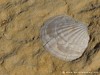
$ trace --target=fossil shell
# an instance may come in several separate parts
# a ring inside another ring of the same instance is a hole
[[[89,37],[87,29],[87,26],[85,25],[81,22],[76,21],[70,17],[69,16],[59,15],[61,16],[57,16],[49,19],[44,25],[41,29],[41,38],[43,42],[44,46],[46,49],[47,50],[57,57],[58,57],[64,60],[71,61],[76,59],[80,57],[83,53],[88,45]]]

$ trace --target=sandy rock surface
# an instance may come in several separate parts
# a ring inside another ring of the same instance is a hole
[[[0,75],[100,75],[100,28],[100,0],[0,0]],[[58,15],[62,15],[62,14],[71,16],[72,17],[77,20],[81,21],[87,24],[88,26],[90,38],[89,44],[86,50],[82,56],[78,59],[74,61],[71,62],[63,61],[53,56],[47,51],[44,48],[40,39],[39,33],[40,35],[40,30],[45,21],[51,17]],[[81,73],[84,72],[86,73]]]

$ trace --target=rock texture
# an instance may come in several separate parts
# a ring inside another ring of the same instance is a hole
[[[100,0],[0,0],[0,75],[100,75],[100,29]],[[78,59],[74,61],[70,62],[63,61],[53,56],[48,52],[45,50],[41,42],[39,34],[40,29],[44,22],[45,22],[48,18],[62,14],[68,15],[72,17],[85,23],[87,23],[89,30],[90,39],[88,48],[86,50],[82,56]],[[84,72],[86,73],[81,73]]]

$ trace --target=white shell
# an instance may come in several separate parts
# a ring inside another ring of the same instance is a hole
[[[58,57],[64,60],[71,61],[76,59],[80,57],[83,53],[88,45],[89,37],[87,29],[87,26],[80,22],[76,21],[70,17],[66,16],[62,15],[64,16],[60,15],[62,16],[57,16],[50,19],[45,23],[41,30],[41,38],[43,42],[44,46],[46,49],[47,50],[57,57]]]

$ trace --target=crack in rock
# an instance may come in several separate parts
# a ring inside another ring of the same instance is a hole
[[[100,4],[93,4],[95,5],[91,4],[92,5],[87,8],[85,8],[85,9],[80,11],[79,13],[87,12],[90,11],[95,10],[100,8]]]

